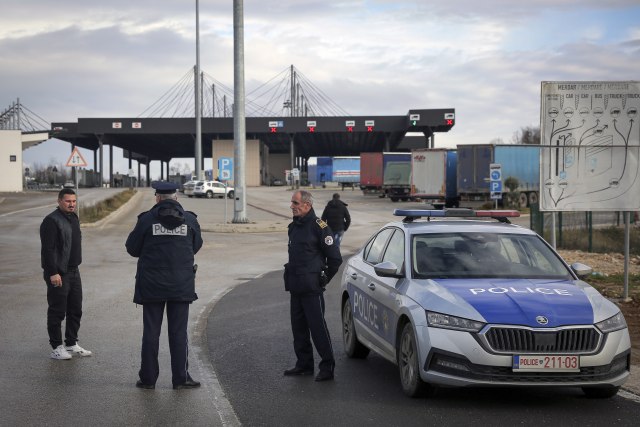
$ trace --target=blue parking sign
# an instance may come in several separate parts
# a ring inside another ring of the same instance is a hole
[[[490,184],[490,191],[493,192],[502,192],[502,181],[491,181]]]
[[[233,180],[233,159],[226,157],[221,157],[218,161],[219,179],[223,181]]]

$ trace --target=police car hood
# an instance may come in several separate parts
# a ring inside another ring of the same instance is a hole
[[[184,211],[178,203],[171,200],[166,200],[157,204],[152,210],[154,217],[158,219],[162,226],[168,229],[174,229],[185,223],[185,216]]]
[[[592,324],[608,318],[616,314],[618,310],[615,305],[603,297],[593,288],[582,281],[562,280],[508,279],[437,279],[424,281],[424,292],[417,292],[415,296],[418,302],[428,310],[474,319],[493,324],[512,324],[536,327],[554,327],[566,325],[577,325]],[[549,322],[543,326],[535,320],[539,316],[544,316]]]

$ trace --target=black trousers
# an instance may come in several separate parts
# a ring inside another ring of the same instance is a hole
[[[157,302],[157,303],[143,303],[143,332],[141,356],[141,366],[139,372],[139,379],[146,384],[155,385],[159,374],[158,354],[159,350],[159,341],[165,306],[167,311],[168,338],[171,358],[172,380],[173,385],[184,384],[190,377],[188,371],[188,339],[187,330],[190,302]]]
[[[298,295],[291,293],[290,309],[291,321],[294,343],[294,350],[297,357],[296,367],[303,369],[313,370],[314,366],[314,356],[311,338],[316,349],[321,358],[319,365],[320,371],[333,371],[335,365],[330,335],[324,318],[325,306],[324,298],[322,294],[306,294]]]
[[[47,327],[50,344],[54,349],[63,343],[61,329],[62,321],[66,318],[64,343],[68,346],[76,345],[78,337],[78,332],[82,315],[82,284],[79,270],[75,269],[62,275],[62,287],[54,287],[51,283],[49,277],[45,276],[44,279],[47,285],[47,299],[48,303],[47,318]]]

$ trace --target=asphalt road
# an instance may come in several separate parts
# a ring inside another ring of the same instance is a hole
[[[366,426],[414,426],[435,425],[458,426],[555,425],[572,426],[637,425],[640,403],[620,396],[605,400],[587,399],[580,389],[553,389],[549,388],[522,390],[486,388],[478,389],[441,389],[435,397],[412,399],[403,395],[396,366],[371,352],[366,360],[348,359],[344,353],[342,343],[338,276],[329,284],[326,294],[326,316],[336,358],[335,381],[316,383],[312,377],[285,377],[282,372],[295,364],[288,312],[289,301],[282,282],[282,271],[277,271],[237,286],[216,304],[209,318],[207,330],[207,341],[213,367],[241,423],[248,426]]]
[[[290,190],[283,188],[248,188],[247,224],[224,224],[225,206],[229,221],[233,216],[233,201],[180,198],[186,208],[197,213],[203,229],[204,246],[198,255],[197,299],[190,310],[190,372],[204,384],[201,389],[174,391],[171,387],[168,346],[163,330],[160,353],[160,377],[155,391],[135,389],[142,328],[141,309],[132,303],[136,259],[127,254],[123,245],[139,213],[153,206],[153,191],[143,188],[127,206],[99,224],[83,227],[83,263],[80,268],[84,291],[84,310],[79,343],[95,353],[92,357],[58,362],[48,357],[50,351],[46,329],[46,291],[40,266],[39,224],[55,206],[56,193],[0,194],[0,426],[30,425],[66,426],[72,423],[95,425],[180,425],[209,426],[262,425],[409,425],[436,422],[447,425],[536,423],[600,425],[607,424],[626,425],[636,421],[640,403],[620,397],[601,401],[586,400],[579,391],[446,390],[432,399],[408,399],[401,393],[395,366],[374,355],[363,361],[345,360],[342,351],[336,283],[332,283],[327,296],[327,315],[338,361],[336,382],[317,384],[310,378],[283,378],[282,371],[294,363],[288,316],[288,298],[281,284],[282,266],[286,261],[286,226],[289,221]],[[342,198],[347,201],[355,221],[343,241],[344,253],[354,252],[373,231],[391,219],[392,208],[411,205],[363,196],[357,191],[345,190]],[[117,189],[80,190],[80,203],[107,197]],[[313,190],[319,212],[336,189]]]

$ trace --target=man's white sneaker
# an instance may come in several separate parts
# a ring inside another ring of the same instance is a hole
[[[50,354],[50,358],[58,360],[67,360],[72,359],[72,356],[63,345],[59,345],[57,348],[53,349],[51,353]]]
[[[76,343],[75,345],[71,346],[65,346],[66,351],[72,355],[78,355],[84,357],[93,355],[92,354],[92,352],[81,347]]]

